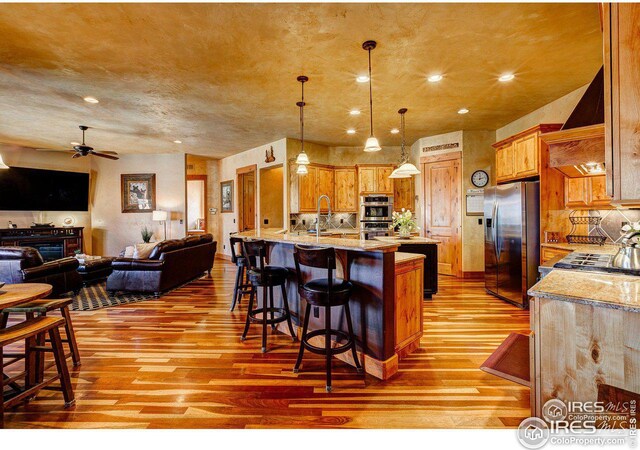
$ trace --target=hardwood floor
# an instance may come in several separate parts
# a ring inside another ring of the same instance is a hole
[[[419,350],[400,362],[399,374],[385,382],[360,375],[339,360],[334,363],[334,392],[327,394],[324,389],[324,367],[322,358],[307,353],[300,374],[291,373],[299,346],[282,334],[269,335],[270,353],[260,353],[259,327],[253,327],[245,343],[240,340],[246,309],[246,301],[232,313],[228,311],[236,267],[222,260],[216,260],[212,278],[196,281],[159,299],[90,312],[72,312],[83,363],[81,367],[72,371],[77,403],[74,409],[64,410],[60,391],[44,391],[33,401],[5,413],[5,427],[10,428],[263,428],[267,427],[424,428],[487,428],[514,427],[529,414],[529,390],[480,371],[478,367],[509,333],[529,330],[528,313],[485,294],[482,281],[441,277],[440,293],[424,305],[424,336]]]

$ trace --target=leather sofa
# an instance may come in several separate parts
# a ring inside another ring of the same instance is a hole
[[[210,273],[213,265],[217,244],[210,233],[196,236],[189,236],[183,239],[167,240],[160,242],[153,250],[147,259],[117,258],[112,261],[112,272],[107,279],[106,289],[108,293],[112,295],[120,291],[135,292],[148,292],[158,296],[163,292],[179,286],[200,276],[206,272]]]
[[[77,270],[79,263],[76,258],[70,257],[44,263],[42,256],[35,248],[27,247],[0,247],[0,281],[7,283],[44,283],[51,284],[53,288],[52,293],[48,296],[53,297],[71,291],[77,294],[82,286],[82,279]]]

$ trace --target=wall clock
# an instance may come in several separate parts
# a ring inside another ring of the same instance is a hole
[[[486,171],[482,170],[477,170],[472,174],[471,179],[473,185],[479,188],[485,187],[488,183],[489,181],[489,177]]]

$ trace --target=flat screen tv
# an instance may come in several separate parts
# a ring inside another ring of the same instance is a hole
[[[88,211],[89,189],[89,173],[84,173],[14,167],[4,170],[0,170],[0,210],[9,211]]]

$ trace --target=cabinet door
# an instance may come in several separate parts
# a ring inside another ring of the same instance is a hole
[[[339,168],[335,170],[335,190],[334,194],[335,202],[335,212],[356,212],[358,208],[356,185],[356,172],[355,168]]]
[[[514,171],[515,177],[520,178],[539,175],[539,156],[538,133],[533,134],[516,140],[513,145]]]
[[[316,211],[317,191],[317,180],[318,168],[311,165],[307,165],[308,173],[304,175],[298,175],[299,208],[300,212],[311,212]]]
[[[330,199],[332,205],[334,205],[334,170],[331,168],[319,167],[317,170],[317,184],[318,188],[316,196],[316,203],[318,198],[322,195],[327,195]],[[324,200],[321,205],[321,211],[328,211],[326,202]],[[316,209],[317,211],[317,204]]]
[[[606,188],[606,175],[602,175],[598,176],[589,177],[590,193],[590,205],[595,208],[612,208],[611,203],[611,197],[607,195]]]
[[[605,161],[609,186],[608,193],[613,195],[613,203],[628,206],[640,206],[640,185],[637,181],[638,166],[640,165],[640,134],[637,127],[640,122],[640,53],[638,49],[640,42],[640,3],[604,3],[605,108]]]
[[[376,171],[375,167],[358,167],[359,177],[359,193],[374,193],[376,189]]]
[[[501,147],[496,150],[496,178],[498,182],[508,180],[513,178],[514,173],[513,148],[511,144]]]
[[[565,207],[568,209],[581,209],[588,208],[590,204],[590,184],[587,177],[573,178],[565,177]]]
[[[376,193],[384,193],[393,194],[393,179],[389,178],[394,169],[391,165],[387,167],[376,167]]]
[[[394,186],[394,211],[401,211],[402,209],[414,211],[415,210],[414,199],[414,177],[407,178],[395,179],[393,180]]]

